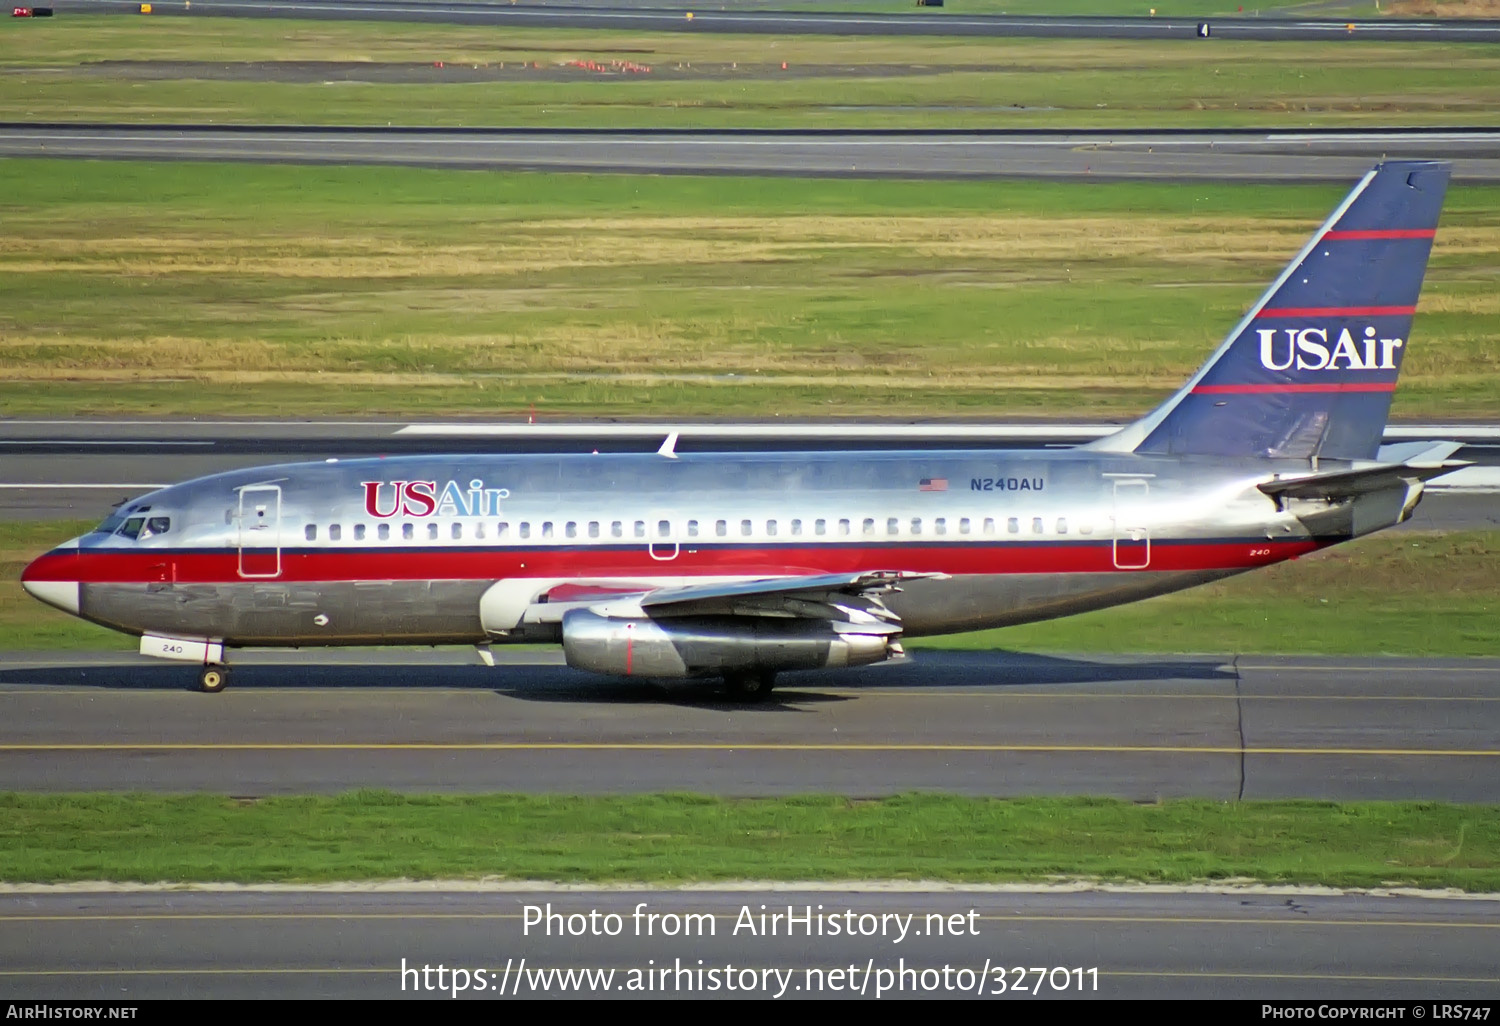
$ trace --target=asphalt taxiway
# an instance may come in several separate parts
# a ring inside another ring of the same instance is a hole
[[[1417,799],[1500,802],[1500,660],[1211,656],[1074,657],[920,650],[904,662],[854,670],[785,674],[771,700],[755,707],[730,702],[709,682],[658,683],[596,677],[565,668],[559,652],[496,650],[497,667],[486,668],[467,650],[246,652],[222,695],[192,693],[194,668],[105,652],[0,655],[0,779],[19,791],[206,791],[246,796],[377,787],[409,791],[608,794],[692,790],[738,797],[831,792],[865,797],[923,789],[974,795],[1098,794],[1141,800],[1183,796],[1214,798]]]
[[[1404,129],[1269,131],[1078,130],[1072,131],[740,131],[326,128],[314,126],[178,126],[0,123],[0,157],[224,161],[306,164],[382,164],[461,169],[914,178],[997,178],[1186,181],[1355,181],[1383,158],[1452,160],[1455,182],[1500,182],[1500,133],[1492,129]]]
[[[1153,998],[1488,1000],[1500,990],[1493,953],[1500,924],[1500,900],[1253,890],[1189,893],[921,888],[884,893],[867,885],[855,888],[603,891],[548,889],[489,892],[314,891],[0,894],[0,999],[325,998],[757,997],[762,998]],[[555,915],[600,924],[582,936],[543,935],[548,909]],[[570,969],[596,970],[588,976],[553,973]]]

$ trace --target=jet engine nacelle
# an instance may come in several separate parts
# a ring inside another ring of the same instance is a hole
[[[562,645],[568,666],[603,674],[663,677],[691,677],[743,671],[774,671],[858,666],[882,661],[900,653],[894,633],[840,633],[828,622],[777,618],[698,617],[665,619],[604,617],[583,608],[567,611],[562,620]]]

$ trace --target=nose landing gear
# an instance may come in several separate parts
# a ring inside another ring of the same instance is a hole
[[[217,693],[223,691],[228,682],[228,669],[221,665],[205,665],[200,672],[198,680],[200,691],[207,693]]]

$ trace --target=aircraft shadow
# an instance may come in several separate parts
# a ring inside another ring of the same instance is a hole
[[[230,690],[349,689],[485,690],[524,701],[620,704],[670,704],[740,711],[749,709],[780,710],[810,704],[857,700],[859,690],[913,690],[962,687],[994,689],[1025,686],[1221,680],[1235,679],[1227,658],[1211,656],[1089,657],[1042,655],[1001,650],[956,652],[924,650],[901,662],[850,669],[807,671],[782,674],[770,699],[750,705],[731,699],[716,680],[661,680],[601,677],[559,665],[503,664],[494,668],[438,662],[381,662],[379,653],[369,655],[370,662],[300,662],[294,654],[282,660],[232,664]],[[147,691],[196,690],[197,667],[138,661],[123,657],[119,663],[87,659],[39,667],[0,667],[0,686],[81,687]]]

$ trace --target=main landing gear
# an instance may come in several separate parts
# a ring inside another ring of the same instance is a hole
[[[217,693],[223,691],[228,683],[229,675],[228,668],[222,665],[205,665],[200,671],[198,681],[200,691],[207,693]]]
[[[768,699],[774,687],[776,675],[774,671],[740,671],[725,674],[725,683],[730,696],[736,700],[746,702],[761,702]]]

